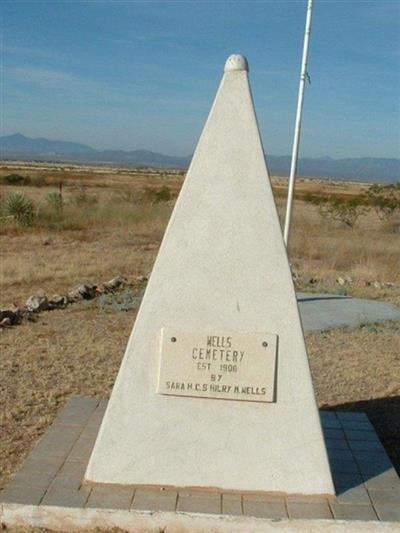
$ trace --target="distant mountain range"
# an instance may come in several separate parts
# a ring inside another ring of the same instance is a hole
[[[0,137],[0,159],[29,160],[92,163],[101,163],[120,164],[128,166],[139,166],[187,168],[192,156],[182,157],[175,157],[145,150],[134,150],[130,151],[116,150],[97,150],[87,145],[71,142],[49,140],[45,138],[30,138],[19,133],[12,135]],[[335,159],[326,156],[325,158],[303,158],[299,160],[298,169],[298,175],[302,176],[330,178],[374,182],[400,182],[400,159],[378,158],[367,157],[361,158]],[[268,156],[268,166],[272,175],[288,176],[290,167],[290,156]]]
[[[191,157],[177,157],[169,156],[145,150],[121,151],[123,150],[97,150],[87,145],[71,142],[51,140],[44,138],[30,138],[18,133],[17,134],[0,137],[0,159],[16,159],[31,160],[32,158],[43,161],[66,161],[112,163],[117,163],[142,166],[173,167],[187,167],[190,161]]]

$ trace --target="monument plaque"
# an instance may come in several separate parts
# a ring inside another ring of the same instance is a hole
[[[161,332],[160,347],[160,366],[157,393],[169,395],[265,402],[274,402],[274,393],[277,335],[262,333],[205,332],[199,333],[181,331],[171,328],[163,328]]]

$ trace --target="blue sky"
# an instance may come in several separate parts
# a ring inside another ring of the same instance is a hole
[[[28,136],[78,141],[97,148],[148,149],[174,155],[186,155],[192,153],[202,129],[221,77],[225,58],[232,53],[243,53],[249,60],[252,89],[266,152],[275,155],[289,154],[291,150],[305,18],[306,1],[193,1],[181,2],[57,1],[3,1],[1,5],[3,38],[1,56],[1,104],[2,134],[22,133]],[[315,0],[309,63],[311,82],[306,91],[300,156],[357,157],[361,156],[400,157],[400,1],[333,1]]]

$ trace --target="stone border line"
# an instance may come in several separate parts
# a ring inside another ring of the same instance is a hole
[[[71,304],[84,300],[91,300],[104,294],[114,293],[130,285],[125,277],[118,276],[106,282],[98,284],[80,284],[71,289],[64,295],[56,294],[49,298],[45,295],[44,291],[38,291],[38,293],[29,297],[25,304],[21,306],[12,306],[6,309],[0,309],[0,329],[20,324],[23,319],[32,319],[33,315],[46,311],[50,311],[56,309],[62,309]],[[147,277],[141,276],[135,280],[140,284],[147,282]]]

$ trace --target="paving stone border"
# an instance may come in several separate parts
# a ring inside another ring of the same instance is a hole
[[[204,516],[254,518],[272,520],[294,521],[327,520],[331,523],[338,521],[393,522],[400,528],[400,480],[365,413],[324,411],[320,412],[330,464],[337,493],[335,498],[310,497],[295,495],[272,495],[237,494],[148,487],[117,487],[86,484],[82,482],[87,463],[108,401],[90,397],[76,397],[71,399],[29,455],[15,476],[0,493],[0,501],[4,520],[19,513],[19,518],[29,508],[29,517],[47,515],[56,509],[70,510],[72,514],[81,510],[85,516],[92,516],[88,510],[109,510],[133,513],[167,513],[169,517],[181,513]]]

